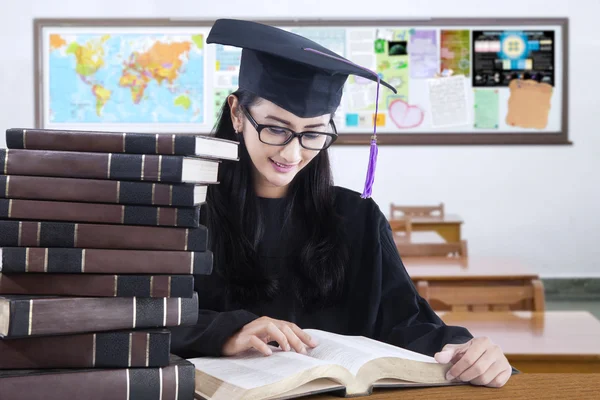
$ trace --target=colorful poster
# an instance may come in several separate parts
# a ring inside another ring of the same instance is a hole
[[[383,79],[397,89],[398,93],[395,95],[389,91],[382,91],[383,96],[380,96],[380,107],[388,107],[391,99],[401,99],[408,103],[409,71],[409,61],[408,52],[409,30],[394,30],[391,40],[381,39],[376,39],[375,44],[375,48],[377,72],[381,74]]]
[[[412,29],[408,49],[410,61],[410,66],[411,78],[417,79],[432,78],[439,72],[439,61],[437,43],[437,35],[436,30]]]
[[[373,81],[360,77],[354,75],[350,75],[344,88],[343,101],[342,103],[346,110],[345,121],[345,126],[353,128],[373,126],[369,115],[373,113],[367,111],[371,109],[374,111],[375,106],[376,86]],[[375,69],[375,57],[373,44],[376,36],[374,29],[356,28],[347,30],[347,58],[351,61],[357,64],[374,71]]]
[[[436,127],[463,126],[469,124],[469,116],[467,108],[466,79],[463,75],[449,77],[428,79],[430,111],[432,118],[432,126]]]
[[[213,96],[214,105],[213,103],[214,109],[214,113],[215,121],[218,121],[223,105],[226,100],[227,96],[236,89],[231,90],[227,89],[215,89]]]
[[[384,80],[396,88],[397,92],[396,94],[381,87],[379,99],[379,109],[382,111],[388,111],[392,102],[396,100],[401,100],[408,103],[409,93],[409,58],[408,54],[409,30],[393,30],[388,32],[385,38],[378,37],[375,42],[376,70]]]
[[[217,44],[215,52],[216,52],[216,71],[223,71],[238,72],[241,59],[241,54],[242,50],[236,47]]]
[[[470,30],[441,30],[440,50],[441,66],[440,72],[446,69],[453,69],[454,74],[460,74],[466,77],[470,76]]]
[[[474,128],[481,129],[497,129],[499,125],[499,93],[497,89],[474,89]]]
[[[73,31],[55,32],[48,35],[49,46],[44,57],[47,61],[46,92],[49,98],[48,129],[60,125],[76,125],[83,128],[101,125],[105,129],[110,129],[111,125],[129,124],[134,129],[158,128],[163,123],[172,127],[184,124],[201,124],[206,122],[204,93],[205,73],[204,35],[197,32],[171,32],[167,29],[149,32],[145,29],[138,34],[131,28],[121,34],[113,29],[102,33],[83,33]]]
[[[292,32],[307,38],[323,46],[337,54],[346,57],[346,28],[334,28],[324,27],[320,28],[312,27],[297,27],[290,30]]]
[[[554,31],[473,31],[473,58],[474,62],[473,81],[473,86],[483,87],[488,86],[498,86],[507,87],[512,79],[530,79],[554,86],[554,73],[555,69],[554,60]]]

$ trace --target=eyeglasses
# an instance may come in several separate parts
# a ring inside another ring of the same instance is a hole
[[[309,150],[319,151],[328,148],[338,137],[337,131],[333,120],[329,121],[334,133],[311,131],[296,132],[288,128],[279,126],[259,124],[253,118],[245,107],[240,107],[255,129],[257,130],[260,141],[268,145],[281,146],[285,146],[297,137],[301,146]]]

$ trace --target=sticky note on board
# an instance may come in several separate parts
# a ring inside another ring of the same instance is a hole
[[[499,93],[498,89],[474,89],[474,128],[483,129],[497,129],[499,126]]]
[[[346,126],[352,126],[352,127],[360,125],[359,124],[359,115],[355,113],[349,113],[347,114],[346,115]]]
[[[553,87],[546,83],[540,83],[534,80],[524,80],[514,79],[509,83],[510,95],[508,102],[508,112],[506,118],[506,123],[511,126],[526,128],[541,129],[546,128],[551,105],[551,99],[553,92]]]
[[[376,126],[380,127],[381,126],[385,126],[386,122],[385,114],[379,113],[377,115]],[[374,120],[375,116],[373,113],[372,120]]]

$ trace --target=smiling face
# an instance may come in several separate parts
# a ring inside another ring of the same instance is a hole
[[[290,129],[296,132],[331,132],[329,122],[331,118],[330,114],[312,118],[300,118],[276,105],[263,99],[248,109],[249,119],[238,105],[236,96],[229,96],[228,100],[231,110],[231,116],[234,128],[244,135],[244,142],[254,167],[254,173],[255,191],[259,197],[280,197],[284,196],[289,185],[297,174],[304,168],[319,154],[319,150],[310,150],[301,146],[297,137],[284,146],[269,145],[263,142],[276,143],[281,142],[286,136]],[[320,143],[321,138],[326,138],[325,136],[313,135],[304,137],[304,144],[310,147],[310,143]],[[268,125],[273,128],[266,128],[261,131],[262,142],[250,118],[254,119],[257,124]],[[319,144],[314,145],[319,148]]]

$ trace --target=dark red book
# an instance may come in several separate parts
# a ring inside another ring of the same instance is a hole
[[[28,176],[18,175],[0,175],[0,198],[69,201],[91,203],[103,203],[184,207],[190,207],[204,203],[206,200],[208,184],[196,184],[182,183],[176,184],[94,179]]]
[[[78,223],[0,220],[0,247],[50,247],[73,248],[122,249],[151,250],[205,251],[207,246],[207,228],[202,225],[196,228],[160,227],[120,225],[92,224]]]
[[[193,363],[170,354],[170,362],[168,366],[160,368],[127,368],[67,369],[5,370],[0,371],[0,399],[13,400],[63,400],[67,399],[80,400],[193,400],[195,388],[195,368]]]
[[[107,153],[75,152],[44,150],[0,149],[0,164],[3,168],[3,175],[19,175],[98,179],[144,181],[174,183],[217,183],[219,161],[191,157],[135,154]]]
[[[188,207],[184,208],[126,205],[53,201],[14,199],[0,199],[0,219],[78,222],[130,225],[157,226],[171,226],[195,228],[199,226],[199,207]]]
[[[0,295],[40,295],[63,296],[102,297],[140,297],[144,298],[173,297],[192,298],[194,289],[194,279],[192,275],[123,275],[101,274],[32,274],[28,273],[12,274],[0,273]]]
[[[10,128],[6,130],[6,142],[8,148],[21,149],[54,150],[90,152],[153,154],[201,156],[234,160],[238,158],[238,143],[205,135],[181,134],[122,132],[96,131]]]
[[[160,367],[169,366],[170,340],[170,331],[165,329],[150,330],[120,331],[20,338],[0,340],[0,369],[94,368]]]
[[[127,297],[66,297],[19,295],[0,295],[0,337],[19,337],[69,334],[121,330],[165,327],[196,324],[198,316],[198,296],[195,291],[192,298],[149,298]]]
[[[0,247],[0,271],[7,273],[37,273],[88,274],[173,274],[208,275],[212,273],[213,261],[213,253],[209,251],[200,252],[182,251],[121,250],[102,249],[17,247]]]

